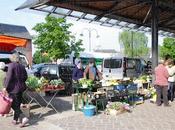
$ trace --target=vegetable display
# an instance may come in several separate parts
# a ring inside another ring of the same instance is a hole
[[[39,80],[40,79],[34,76],[29,76],[26,82],[27,87],[31,89],[32,90],[36,90],[41,88],[42,84],[43,83]]]
[[[111,109],[120,110],[123,106],[124,105],[120,102],[112,102],[108,104],[107,107],[107,108]]]
[[[38,91],[45,90],[43,91],[48,90],[53,90],[58,89],[63,90],[64,88],[64,83],[61,79],[57,80],[51,80],[50,82],[43,77],[39,78],[38,78],[34,76],[29,76],[26,82],[27,87],[31,90],[36,91]]]
[[[124,112],[131,112],[131,108],[130,108],[129,104],[124,103],[120,102],[109,102],[107,106],[105,107],[107,107],[106,112],[106,114],[110,115],[114,115],[115,116]]]
[[[79,80],[79,84],[84,88],[91,88],[95,85],[94,84],[93,80],[83,78]]]
[[[52,80],[50,81],[50,85],[59,86],[59,85],[63,85],[65,83],[60,79],[56,80]]]

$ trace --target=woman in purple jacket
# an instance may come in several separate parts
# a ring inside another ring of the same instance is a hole
[[[75,67],[73,71],[72,78],[72,79],[76,81],[80,79],[81,78],[83,78],[83,74],[84,72],[81,61],[80,59],[76,59],[75,62]]]
[[[19,58],[19,54],[15,53],[13,54],[12,54],[11,58],[10,58],[12,62],[8,65],[8,69],[5,80],[4,84],[5,88],[4,87],[4,92],[7,92],[10,98],[11,97],[13,100],[12,104],[12,108],[14,111],[14,117],[12,123],[16,125],[18,121],[19,118],[20,120],[20,127],[23,127],[28,122],[28,118],[26,118],[20,109],[20,106],[22,102],[22,97],[24,90],[25,92],[26,86],[25,82],[27,79],[27,73],[24,66],[19,63],[20,59]]]

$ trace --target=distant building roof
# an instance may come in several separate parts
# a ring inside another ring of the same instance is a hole
[[[20,38],[28,39],[32,39],[32,37],[28,31],[25,26],[12,25],[8,24],[4,24],[0,23],[0,35],[4,35],[9,36]]]
[[[121,53],[116,51],[117,50],[111,49],[95,49],[94,52],[109,53]]]

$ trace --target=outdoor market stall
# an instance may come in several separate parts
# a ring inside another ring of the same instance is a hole
[[[72,108],[73,110],[77,110],[86,111],[83,109],[88,108],[85,106],[93,105],[96,112],[97,114],[98,110],[103,110],[103,112],[106,108],[106,114],[113,114],[115,113],[116,115],[125,111],[130,111],[130,106],[131,106],[144,103],[144,100],[150,98],[151,98],[153,94],[154,96],[155,90],[151,85],[151,80],[150,76],[146,75],[143,75],[138,78],[130,79],[132,78],[125,78],[121,80],[113,79],[104,79],[100,81],[100,86],[94,91],[92,91],[94,86],[95,86],[95,82],[92,81],[87,79],[80,79],[78,83],[77,82],[73,85],[76,89],[76,93],[72,96],[73,100],[73,104]],[[117,112],[110,112],[114,110],[110,110],[113,109]]]
[[[55,107],[52,103],[52,102],[55,98],[58,92],[65,89],[64,83],[61,79],[55,80],[53,80],[49,81],[42,77],[40,79],[34,76],[30,76],[27,80],[26,83],[28,87],[26,91],[25,90],[25,95],[30,98],[28,104],[30,104],[34,101],[36,103],[41,107],[44,109],[50,106],[51,106],[53,110],[57,113],[58,113],[57,109]],[[47,92],[53,92],[55,93],[51,96],[50,100],[46,100],[45,97],[45,93]],[[40,99],[42,99],[46,104],[44,107],[36,97],[36,95],[40,97]],[[42,116],[42,112],[39,116],[40,117]],[[35,93],[35,97],[34,95]]]

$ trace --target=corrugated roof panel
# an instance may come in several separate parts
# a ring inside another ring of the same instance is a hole
[[[81,17],[84,13],[82,12],[74,11],[70,14],[73,16]]]
[[[97,15],[87,14],[85,17],[85,18],[93,20],[96,16]]]
[[[108,18],[107,17],[103,17],[98,21],[103,22],[105,22]]]
[[[70,10],[62,8],[56,7],[58,8],[54,11],[61,14],[68,14],[68,13]]]

